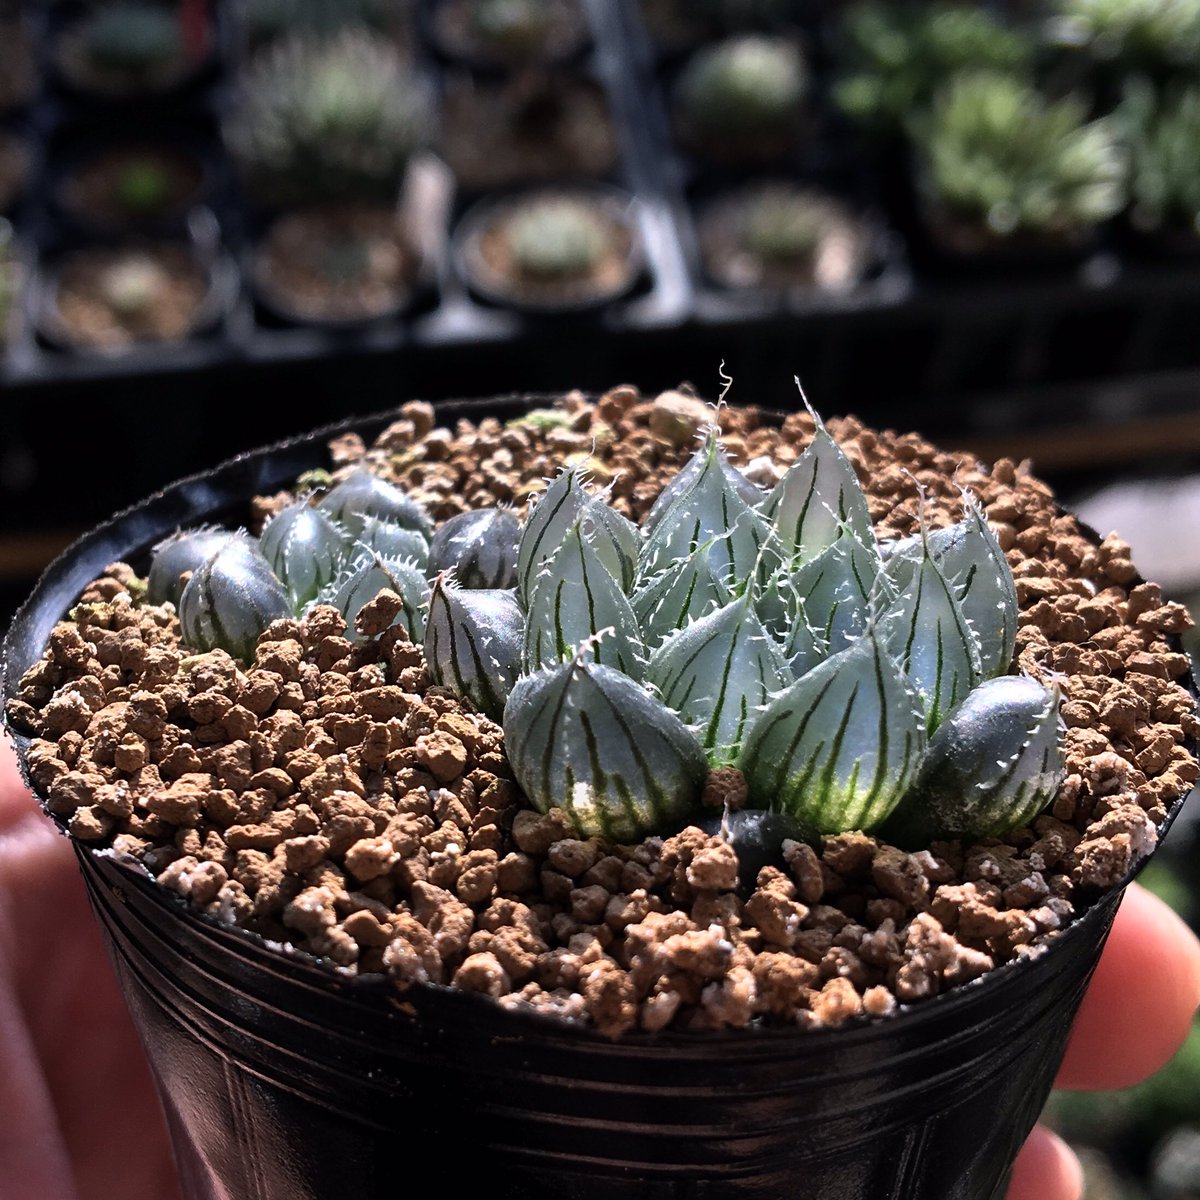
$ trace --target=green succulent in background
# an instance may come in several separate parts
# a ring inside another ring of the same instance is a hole
[[[362,28],[348,28],[322,40],[295,36],[269,47],[249,64],[242,83],[242,100],[227,125],[227,140],[259,196],[275,203],[345,200],[395,200],[409,159],[425,138],[427,118],[426,92],[412,64],[389,41]]]
[[[151,75],[183,54],[183,41],[178,16],[171,8],[159,4],[118,1],[100,6],[85,19],[79,31],[81,50],[90,65],[99,70],[134,77]]]
[[[1131,158],[1132,221],[1143,229],[1178,231],[1200,234],[1200,93],[1200,86],[1175,88],[1161,94],[1144,81],[1129,85],[1118,114],[1126,129]]]
[[[1005,24],[997,15],[983,8],[939,3],[906,5],[869,0],[847,10],[841,27],[846,71],[833,90],[836,103],[854,121],[880,129],[899,130],[915,111],[928,105],[937,90],[958,72],[985,68],[1023,76],[1032,68],[1037,43],[1026,31]]]
[[[160,211],[170,198],[170,181],[167,171],[153,158],[147,157],[129,162],[122,170],[116,181],[116,197],[121,207],[128,213],[141,217],[152,216]]]
[[[1113,120],[1087,120],[1086,106],[1075,97],[1052,102],[1022,79],[995,72],[970,72],[956,77],[935,97],[930,113],[913,125],[925,197],[943,215],[1000,239],[1020,234],[1070,237],[1112,217],[1125,206],[1127,159]]]
[[[602,259],[609,245],[609,225],[602,215],[584,201],[564,196],[535,199],[517,209],[504,225],[506,248],[513,264],[521,275],[541,280],[575,278],[588,275]]]
[[[746,35],[729,39],[698,51],[687,63],[677,85],[677,104],[690,138],[708,148],[737,151],[778,143],[789,139],[810,86],[809,69],[797,45],[788,39],[761,35]]]
[[[765,262],[778,265],[802,263],[812,259],[830,233],[845,226],[846,218],[841,209],[828,199],[809,190],[789,184],[770,184],[759,189],[748,202],[743,218],[741,242],[745,250]]]
[[[619,518],[572,467],[560,473],[536,502],[519,534],[514,589],[472,591],[441,577],[435,583],[425,638],[427,665],[434,679],[503,724],[513,772],[535,808],[562,807],[581,834],[628,837],[671,828],[695,813],[707,769],[735,764],[746,776],[751,806],[783,812],[808,834],[886,828],[903,843],[927,844],[932,836],[979,837],[1022,825],[1048,803],[1062,778],[1063,756],[1057,694],[1028,678],[1004,677],[1014,653],[1017,607],[1012,575],[979,507],[967,497],[961,523],[895,544],[884,561],[855,471],[820,422],[812,442],[768,495],[729,465],[714,432],[667,489],[640,529]]]
[[[1050,23],[1051,37],[1061,44],[1085,49],[1097,59],[1150,70],[1177,67],[1195,71],[1200,50],[1200,2],[1196,0],[1056,0]]]

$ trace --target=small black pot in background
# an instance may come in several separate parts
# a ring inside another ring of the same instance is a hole
[[[481,997],[423,984],[399,993],[382,977],[350,978],[302,953],[283,953],[253,935],[189,911],[179,899],[112,855],[78,847],[79,863],[154,1071],[172,1132],[185,1200],[341,1200],[349,1190],[363,1200],[395,1197],[398,1163],[419,1159],[453,1171],[455,1183],[504,1200],[881,1200],[1001,1200],[1013,1160],[1051,1086],[1071,1025],[1123,893],[1111,889],[1038,956],[1008,964],[967,985],[887,1019],[824,1032],[764,1028],[714,1034],[633,1035],[609,1042],[591,1030],[505,1009]],[[181,523],[240,519],[249,496],[287,486],[302,470],[325,465],[327,438],[353,428],[369,440],[392,418],[390,414],[321,431],[250,454],[168,488],[88,534],[50,567],[10,627],[4,647],[4,692],[9,697],[83,587],[115,558],[143,563],[152,544]],[[501,416],[545,404],[546,396],[441,406],[439,420]]]

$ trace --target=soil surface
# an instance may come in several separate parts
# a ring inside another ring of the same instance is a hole
[[[1068,775],[1048,813],[1000,841],[938,843],[912,854],[856,832],[786,847],[778,867],[764,867],[750,896],[739,895],[733,849],[696,828],[626,846],[571,837],[556,818],[527,810],[509,771],[499,728],[429,683],[419,649],[392,628],[373,641],[354,640],[387,627],[400,601],[385,591],[361,615],[355,632],[329,607],[271,625],[250,664],[181,648],[174,609],[142,604],[143,582],[122,563],[92,584],[7,708],[10,723],[33,736],[29,759],[34,784],[77,839],[133,856],[198,911],[314,953],[346,972],[387,972],[400,988],[427,981],[483,992],[504,1005],[552,1013],[616,1036],[630,1030],[710,1029],[773,1021],[817,1028],[891,1014],[1044,948],[1092,896],[1113,885],[1154,846],[1167,809],[1200,775],[1190,744],[1200,731],[1191,695],[1181,684],[1189,664],[1168,639],[1190,625],[1186,611],[1137,578],[1127,545],[1113,535],[1094,543],[1025,466],[940,452],[916,435],[873,432],[849,417],[828,424],[861,478],[880,536],[909,535],[918,525],[914,477],[928,490],[927,512],[935,527],[959,519],[961,486],[983,502],[1015,574],[1021,611],[1015,667],[1063,688]],[[453,430],[436,427],[430,406],[410,403],[371,448],[351,434],[331,443],[335,477],[364,464],[408,487],[442,519],[473,505],[526,502],[563,461],[586,461],[624,514],[639,519],[692,451],[711,410],[683,390],[648,399],[626,385],[591,403],[578,393],[564,397],[565,425],[460,421]],[[773,428],[748,409],[720,411],[729,457],[768,486],[813,436],[812,418],[795,413]],[[729,769],[709,776],[712,799],[737,795],[741,780]],[[289,499],[286,494],[256,500],[251,521],[259,522]]]
[[[441,152],[462,188],[480,191],[512,186],[524,181],[601,178],[610,175],[617,161],[617,144],[610,111],[602,89],[588,80],[565,76],[538,75],[525,75],[499,84],[461,77],[450,80],[443,102]]]
[[[340,206],[292,213],[273,223],[258,253],[255,270],[257,284],[271,304],[284,313],[308,320],[341,321],[367,320],[395,312],[408,304],[418,267],[417,256],[403,235],[398,214],[391,208],[360,206]]]
[[[60,274],[48,323],[54,335],[80,346],[109,350],[118,349],[139,342],[158,342],[182,339],[195,330],[211,286],[210,276],[183,246],[157,245],[134,250],[98,248],[76,252],[65,261]],[[126,271],[138,271],[137,287],[146,289],[143,301],[133,305],[127,295],[119,304],[115,298],[130,281]]]

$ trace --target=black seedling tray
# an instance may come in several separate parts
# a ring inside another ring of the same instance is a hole
[[[13,396],[33,395],[48,385],[86,386],[90,381],[169,377],[200,390],[214,370],[387,360],[428,394],[476,391],[579,373],[581,383],[612,377],[605,371],[643,367],[640,383],[713,369],[720,358],[753,363],[753,374],[788,379],[796,371],[837,406],[870,409],[884,378],[891,401],[921,405],[912,420],[935,432],[939,409],[952,410],[965,395],[1200,366],[1200,255],[1184,255],[1114,226],[1075,262],[979,264],[948,272],[934,262],[909,190],[897,181],[896,155],[877,154],[840,121],[829,100],[837,39],[829,34],[838,6],[830,0],[797,3],[796,34],[812,54],[814,139],[764,174],[803,181],[842,198],[869,223],[875,261],[863,283],[848,292],[741,293],[715,286],[700,266],[695,223],[698,204],[746,175],[704,163],[679,149],[671,126],[669,91],[684,59],[656,52],[641,23],[636,0],[583,0],[593,34],[591,46],[557,69],[600,84],[607,99],[619,146],[619,161],[604,182],[636,195],[647,269],[637,292],[586,318],[553,321],[481,303],[459,279],[450,250],[454,227],[477,193],[449,192],[437,214],[428,277],[406,314],[361,325],[325,326],[283,320],[255,297],[249,265],[269,215],[247,203],[220,139],[221,122],[236,102],[236,73],[243,53],[230,0],[217,3],[213,58],[192,82],[147,104],[97,103],[63,86],[53,66],[53,39],[73,6],[39,6],[29,15],[41,50],[44,85],[29,110],[4,117],[4,126],[27,130],[33,158],[31,184],[13,219],[32,279],[6,351],[0,351],[0,389]],[[79,149],[116,136],[159,137],[196,150],[211,171],[207,210],[237,276],[225,318],[204,337],[106,355],[63,350],[39,335],[32,310],[46,269],[90,234],[55,204],[56,189]],[[411,37],[433,96],[443,95],[448,77],[475,69],[439,56],[426,37],[428,0],[419,0]],[[517,367],[537,357],[542,375],[517,379]],[[510,365],[513,373],[481,377],[479,363]],[[496,72],[479,70],[479,79],[494,83]]]

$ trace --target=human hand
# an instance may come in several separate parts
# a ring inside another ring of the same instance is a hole
[[[179,1194],[165,1127],[141,1047],[119,992],[86,897],[70,844],[38,810],[19,776],[11,745],[0,735],[0,1114],[0,1191],[6,1200],[176,1200]]]
[[[1157,1071],[1175,1052],[1187,1034],[1200,1000],[1200,944],[1185,924],[1164,903],[1134,883],[1126,893],[1102,957],[1078,1015],[1056,1083],[1069,1090],[1106,1090],[1132,1086]],[[1007,1200],[1078,1200],[1084,1192],[1079,1161],[1061,1139],[1039,1125],[1025,1144],[1016,1165]]]

